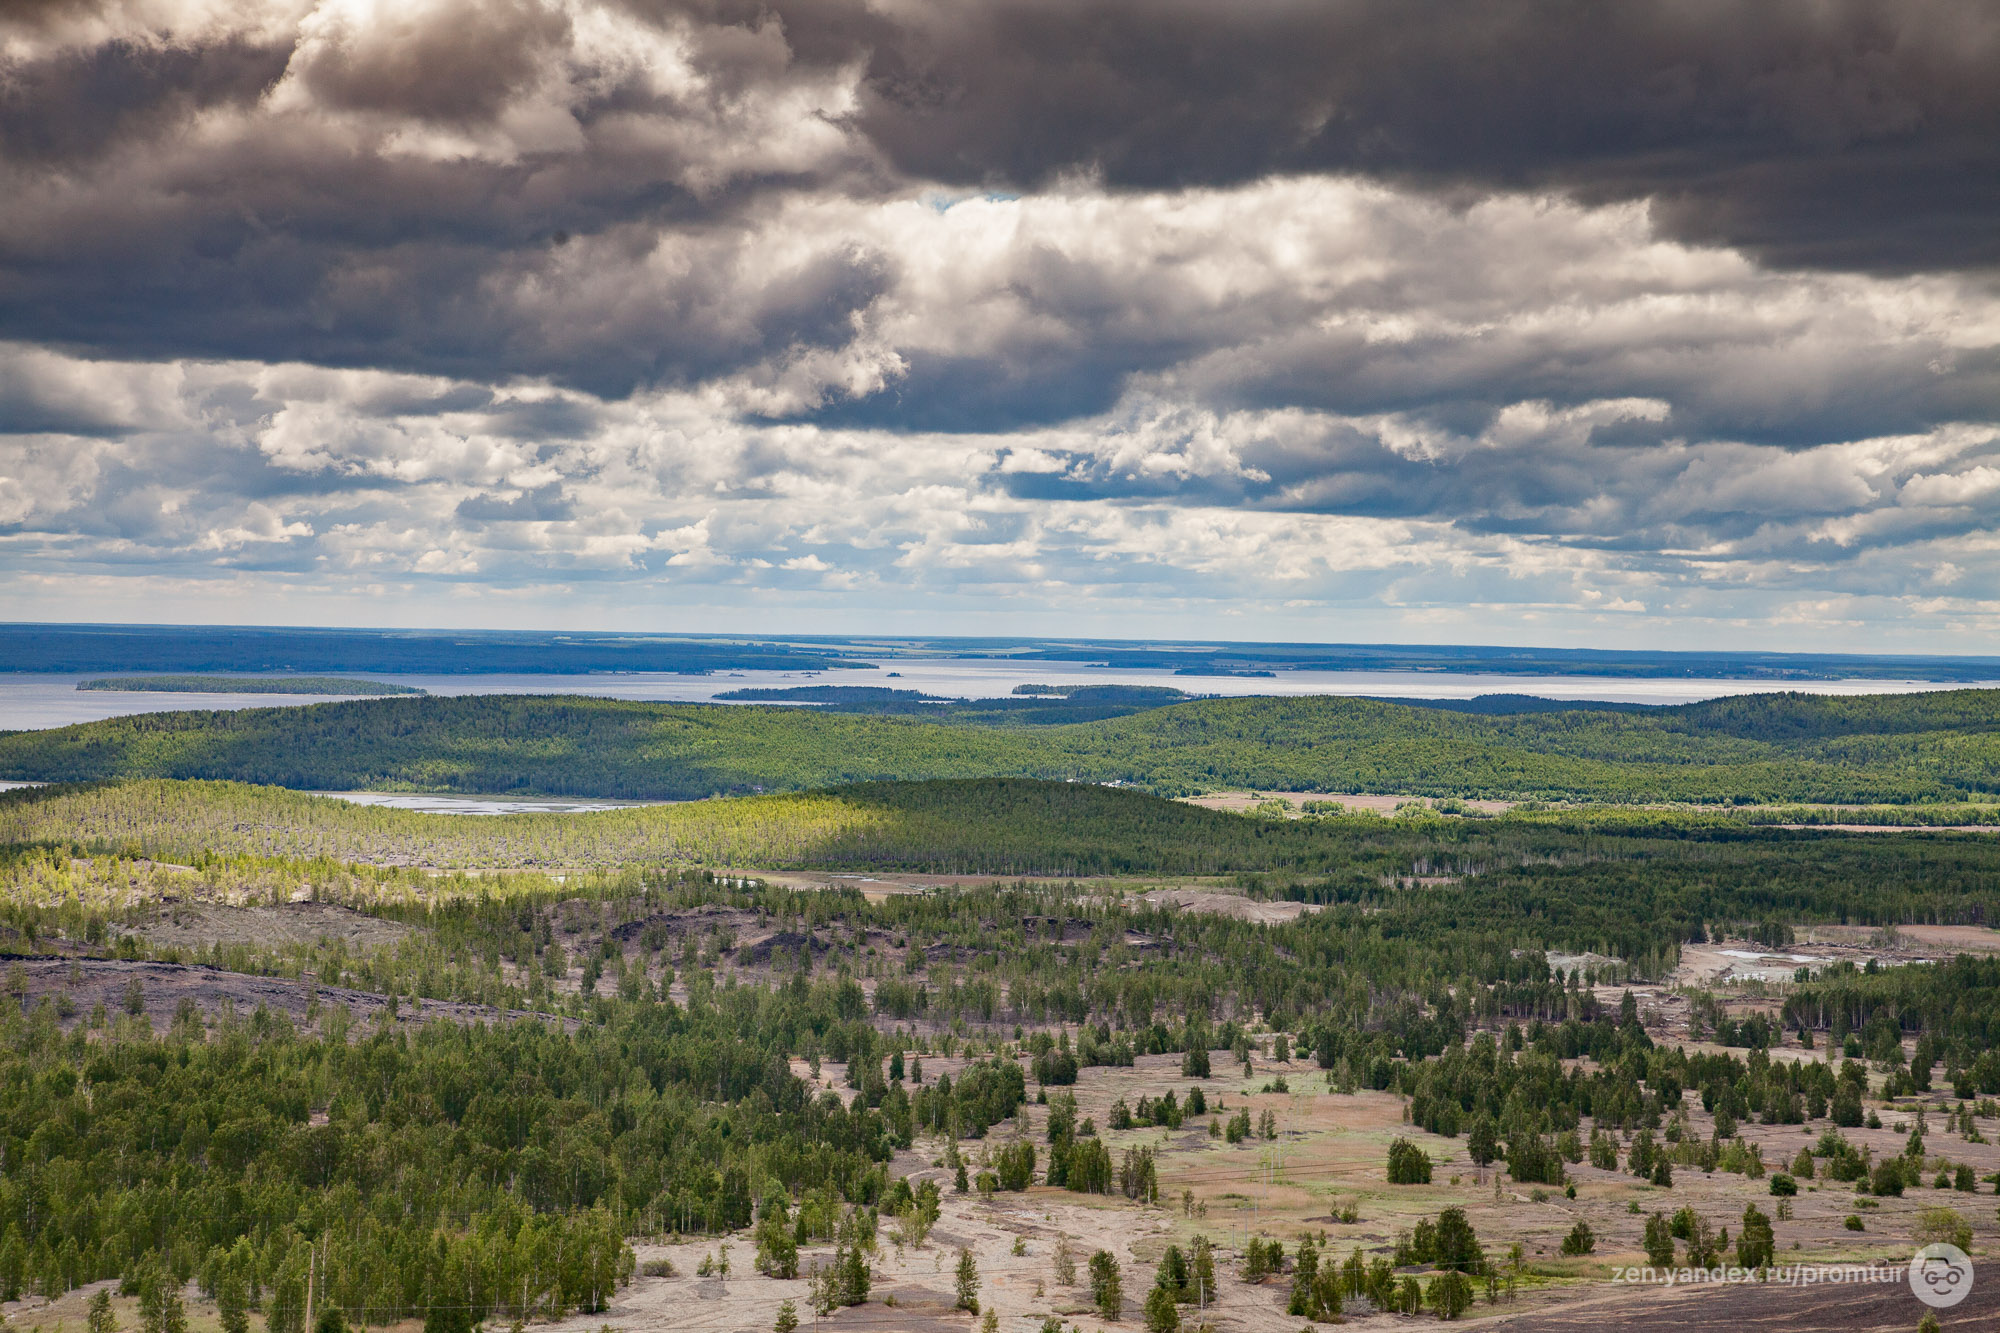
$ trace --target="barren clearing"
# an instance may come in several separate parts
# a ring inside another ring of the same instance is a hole
[[[1288,1281],[1242,1282],[1236,1275],[1247,1238],[1324,1235],[1329,1257],[1388,1252],[1398,1235],[1450,1205],[1465,1208],[1490,1258],[1502,1265],[1517,1242],[1525,1257],[1516,1296],[1475,1306],[1470,1316],[1506,1328],[1580,1331],[1617,1323],[1644,1331],[1727,1330],[1910,1329],[1921,1312],[1906,1288],[1754,1286],[1670,1289],[1610,1283],[1615,1267],[1643,1262],[1639,1239],[1646,1213],[1685,1205],[1734,1230],[1747,1203],[1773,1208],[1766,1181],[1682,1168],[1670,1190],[1582,1163],[1570,1166],[1578,1197],[1520,1185],[1467,1161],[1464,1142],[1411,1129],[1399,1097],[1382,1092],[1329,1093],[1326,1074],[1308,1061],[1271,1062],[1258,1055],[1247,1079],[1225,1051],[1213,1051],[1218,1076],[1201,1082],[1213,1111],[1179,1127],[1108,1130],[1112,1102],[1189,1090],[1176,1056],[1142,1056],[1132,1068],[1086,1067],[1072,1091],[1115,1155],[1142,1145],[1158,1152],[1161,1201],[1154,1206],[1039,1187],[990,1199],[951,1193],[940,1141],[926,1138],[892,1165],[946,1185],[943,1213],[925,1248],[897,1247],[885,1226],[870,1301],[817,1322],[833,1329],[970,1333],[974,1320],[950,1308],[957,1247],[972,1251],[981,1275],[981,1301],[997,1311],[1005,1333],[1031,1333],[1052,1313],[1087,1333],[1138,1329],[1138,1310],[1165,1247],[1204,1234],[1218,1246],[1219,1294],[1204,1317],[1223,1333],[1294,1333],[1302,1321],[1284,1313]],[[805,1280],[780,1281],[755,1273],[748,1232],[728,1238],[635,1246],[640,1259],[671,1258],[675,1276],[637,1278],[606,1311],[539,1326],[557,1332],[762,1333],[788,1298],[810,1320]],[[1792,1217],[1779,1220],[1780,1263],[1852,1263],[1906,1258],[1915,1212],[1936,1201],[1966,1204],[1982,1254],[1997,1234],[1991,1214],[1960,1195],[1913,1189],[1907,1197],[1875,1200],[1862,1234],[1844,1228],[1852,1191],[1825,1181],[1802,1181]],[[261,1002],[302,1019],[307,993],[295,983],[156,964],[24,960],[31,1003],[54,991],[110,1007],[131,977],[141,978],[153,1022],[164,1022],[181,995],[243,1009]],[[1054,1247],[1066,1239],[1080,1267],[1094,1250],[1109,1250],[1124,1268],[1125,1319],[1109,1325],[1091,1310],[1087,1288],[1055,1282]],[[1417,1141],[1437,1162],[1432,1185],[1391,1187],[1382,1176],[1388,1142],[1401,1135]],[[16,1328],[81,1327],[88,1286],[50,1305],[33,1299],[6,1308]],[[984,1140],[962,1140],[960,1150],[974,1167],[1017,1132],[1045,1152],[1047,1108],[1031,1105]],[[1744,1123],[1739,1131],[1776,1170],[1818,1131]],[[1275,1116],[1276,1139],[1229,1144],[1208,1128],[1241,1107]],[[2000,1308],[2000,1283],[1987,1283],[1943,1327],[1990,1327]],[[1895,1115],[1880,1130],[1847,1130],[1850,1140],[1882,1157],[1898,1152],[1909,1125]],[[1597,1253],[1577,1260],[1558,1257],[1558,1241],[1581,1218],[1598,1234]],[[1984,1174],[2000,1169],[2000,1147],[1950,1139],[1949,1152]],[[1347,1322],[1360,1330],[1428,1326],[1432,1320],[1375,1314],[1353,1301]],[[190,1333],[216,1333],[214,1308],[189,1287]],[[361,1018],[376,997],[320,989],[320,1008],[348,1002]],[[697,1265],[728,1243],[729,1278],[695,1276]],[[422,1019],[474,1017],[471,1006],[424,1004]],[[842,1065],[826,1063],[816,1083],[847,1096]],[[928,1078],[961,1071],[963,1060],[940,1056],[925,1059]],[[1714,1127],[1696,1099],[1688,1099],[1692,1132],[1705,1138]],[[802,1270],[831,1253],[824,1245],[803,1250]],[[121,1326],[134,1327],[136,1312],[121,1298]],[[1287,1091],[1262,1090],[1282,1077]],[[1349,1205],[1357,1220],[1334,1220]]]
[[[1170,906],[1186,911],[1206,913],[1262,924],[1289,922],[1306,913],[1320,910],[1320,906],[1284,900],[1264,901],[1250,898],[1239,893],[1197,889],[1159,889],[1141,895],[1141,900],[1151,905]]]
[[[1963,952],[1985,953],[2000,952],[2000,932],[1976,926],[1905,926],[1889,931],[1864,927],[1817,926],[1798,930],[1799,941],[1776,949],[1741,939],[1682,946],[1680,963],[1673,975],[1673,984],[1680,987],[1704,987],[1746,982],[1790,983],[1800,967],[1816,971],[1842,961],[1861,967],[1872,961],[1883,967],[1935,961]]]
[[[1523,1244],[1527,1269],[1517,1298],[1471,1312],[1513,1328],[1594,1329],[1616,1321],[1645,1329],[1720,1329],[1750,1318],[1758,1328],[1790,1333],[1827,1328],[1913,1328],[1919,1309],[1906,1288],[1661,1289],[1608,1284],[1614,1266],[1644,1263],[1640,1242],[1646,1212],[1686,1205],[1733,1230],[1747,1202],[1772,1209],[1766,1182],[1720,1172],[1678,1171],[1671,1191],[1583,1163],[1571,1167],[1579,1198],[1521,1186],[1465,1160],[1463,1140],[1426,1135],[1404,1124],[1401,1099],[1386,1093],[1329,1094],[1324,1073],[1308,1062],[1258,1062],[1250,1079],[1232,1075],[1203,1081],[1212,1103],[1276,1115],[1278,1139],[1229,1145],[1207,1133],[1208,1116],[1189,1119],[1178,1131],[1156,1128],[1102,1133],[1113,1153],[1148,1145],[1159,1153],[1161,1204],[1151,1208],[1039,1187],[986,1200],[946,1192],[944,1213],[926,1250],[902,1252],[885,1239],[871,1302],[820,1321],[836,1329],[968,1331],[974,1321],[950,1309],[956,1246],[971,1248],[1003,1330],[1030,1333],[1051,1312],[1088,1333],[1137,1328],[1138,1307],[1165,1246],[1205,1234],[1218,1246],[1221,1297],[1206,1316],[1220,1331],[1295,1333],[1302,1321],[1284,1313],[1287,1281],[1247,1284],[1233,1278],[1246,1239],[1261,1234],[1292,1243],[1302,1231],[1325,1235],[1330,1255],[1388,1252],[1398,1233],[1451,1204],[1465,1207],[1491,1259],[1503,1260],[1511,1243]],[[725,1283],[691,1276],[714,1242],[643,1249],[642,1257],[670,1256],[681,1276],[637,1281],[606,1315],[572,1318],[564,1333],[588,1333],[607,1320],[617,1329],[767,1330],[781,1300],[794,1298],[805,1315],[805,1282],[776,1282],[750,1271],[751,1245],[746,1234],[732,1242],[733,1276]],[[1879,1202],[1862,1234],[1843,1227],[1853,1204],[1844,1187],[1805,1181],[1792,1218],[1779,1223],[1782,1262],[1855,1262],[1906,1257],[1909,1229],[1929,1190]],[[1074,1089],[1080,1113],[1104,1127],[1113,1101],[1188,1091],[1176,1057],[1142,1057],[1133,1069],[1086,1068]],[[1057,1238],[1066,1236],[1079,1262],[1099,1248],[1112,1251],[1125,1270],[1126,1316],[1114,1326],[1091,1312],[1087,1289],[1058,1287],[1049,1261]],[[1430,1186],[1389,1186],[1381,1173],[1388,1142],[1401,1134],[1419,1142],[1438,1163]],[[1740,1132],[1775,1164],[1809,1141],[1799,1127],[1743,1125]],[[1599,1235],[1598,1252],[1584,1260],[1558,1257],[1558,1242],[1580,1217]],[[1851,1140],[1884,1156],[1899,1150],[1907,1125],[1847,1131]],[[1362,1329],[1427,1326],[1432,1320],[1373,1314],[1354,1301],[1347,1323]],[[895,1165],[948,1183],[948,1173],[933,1165],[940,1147],[928,1141]],[[1952,1142],[1950,1151],[1986,1172],[2000,1167],[2000,1148]],[[1029,1106],[1020,1128],[1043,1151],[1046,1108]],[[1012,1135],[1004,1124],[985,1141],[960,1144],[971,1164]],[[845,1092],[842,1068],[827,1065],[819,1086]],[[960,1061],[926,1059],[929,1077],[958,1071]],[[1968,1305],[1985,1319],[2000,1307],[2000,1283],[1986,1302]],[[1694,1129],[1705,1136],[1714,1127],[1694,1101]],[[1356,1223],[1333,1221],[1336,1206],[1356,1205]],[[1280,1075],[1291,1089],[1284,1093],[1257,1091]],[[1996,1229],[1984,1214],[1974,1220],[1983,1241]],[[823,1247],[802,1253],[802,1266],[831,1252]],[[1018,1235],[1028,1252],[1010,1253]]]
[[[88,1022],[98,1005],[109,1015],[124,1015],[131,982],[139,982],[143,1017],[158,1032],[169,1029],[184,1001],[209,1019],[227,1010],[245,1018],[261,1008],[287,1016],[296,1027],[311,1028],[335,1009],[346,1007],[353,1020],[352,1036],[383,1020],[390,1001],[375,993],[275,977],[255,976],[203,965],[55,958],[13,958],[5,964],[10,977],[18,968],[24,1007],[35,1008],[45,997],[55,1004],[65,1028]],[[509,1010],[438,1000],[397,1005],[395,1022],[406,1024],[436,1021],[493,1023],[528,1018],[575,1027],[574,1021],[522,1010]]]
[[[1390,815],[1401,806],[1411,803],[1429,806],[1430,798],[1402,795],[1365,794],[1290,791],[1222,791],[1182,799],[1189,803],[1211,809],[1242,813],[1270,800],[1282,800],[1290,806],[1288,817],[1301,817],[1306,801],[1334,802],[1350,810],[1363,810]],[[1513,808],[1516,802],[1501,800],[1468,800],[1461,802],[1465,807],[1487,813],[1501,813]]]
[[[162,901],[147,918],[132,924],[129,928],[159,948],[205,948],[216,942],[278,949],[290,944],[313,945],[323,940],[337,941],[355,950],[394,945],[410,933],[405,926],[336,905],[303,901],[276,906],[243,908],[188,900]]]

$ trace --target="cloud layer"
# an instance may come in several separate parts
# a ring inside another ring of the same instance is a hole
[[[856,628],[900,615],[1043,630],[1112,620],[1154,634],[1230,612],[1242,635],[1579,638],[1895,647],[1988,650],[2000,621],[2000,294],[1993,281],[2000,180],[1999,18],[1973,3],[1652,3],[1585,12],[1553,0],[1449,4],[813,3],[129,1],[9,8],[0,26],[0,532],[13,614],[65,618],[165,605],[202,620],[265,597],[263,619],[588,618],[700,626],[770,614]]]

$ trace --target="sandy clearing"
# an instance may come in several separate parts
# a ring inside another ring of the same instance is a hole
[[[1919,924],[1894,927],[1897,940],[1913,942],[1922,949],[1982,952],[2000,952],[2000,930],[1978,925],[1929,925]],[[1866,947],[1883,936],[1882,928],[1875,927],[1813,926],[1801,928],[1801,936],[1809,942],[1822,940]]]
[[[1183,798],[1184,802],[1211,809],[1241,813],[1269,800],[1283,800],[1292,807],[1290,817],[1302,817],[1304,803],[1310,801],[1335,802],[1350,810],[1364,810],[1391,815],[1400,806],[1412,801],[1429,806],[1430,798],[1405,795],[1364,794],[1287,791],[1224,791]],[[1463,805],[1487,813],[1500,813],[1513,808],[1516,802],[1495,800],[1465,800]]]
[[[1726,986],[1745,983],[1783,984],[1792,982],[1801,966],[1816,971],[1843,960],[1863,967],[1872,960],[1885,967],[1937,961],[1961,952],[2000,953],[2000,931],[1973,925],[1912,925],[1893,928],[1819,925],[1798,927],[1793,944],[1770,948],[1745,939],[1683,945],[1680,962],[1673,975],[1673,984],[1682,987]]]
[[[1140,895],[1140,900],[1150,905],[1174,907],[1184,911],[1223,916],[1259,924],[1277,924],[1291,922],[1306,913],[1322,910],[1319,905],[1288,901],[1261,901],[1236,893],[1195,889],[1159,889]]]

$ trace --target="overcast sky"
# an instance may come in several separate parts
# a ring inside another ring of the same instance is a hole
[[[14,0],[0,9],[0,619],[1012,633],[2000,652],[2000,7],[1987,0],[1468,0],[98,0]]]

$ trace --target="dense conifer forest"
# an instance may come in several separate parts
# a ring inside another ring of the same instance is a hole
[[[728,1269],[727,1240],[754,1254],[757,1278],[829,1315],[874,1301],[941,1217],[963,1230],[1024,1192],[1045,1212],[1093,1197],[1092,1218],[1177,1218],[1172,1257],[1108,1247],[1068,1258],[1075,1300],[1164,1329],[1216,1290],[1318,1321],[1370,1310],[1453,1317],[1543,1284],[1604,1276],[1600,1250],[1695,1267],[1772,1264],[1780,1246],[1837,1234],[1883,1245],[1974,1226],[1957,1204],[2000,1179],[2000,960],[1985,942],[2000,913],[2000,847],[1965,804],[1895,806],[1912,828],[1861,833],[1813,825],[1853,812],[1537,802],[1486,814],[1448,796],[1371,814],[1330,799],[1229,813],[1093,782],[990,776],[850,785],[577,814],[459,816],[360,806],[279,786],[142,776],[0,794],[0,1298],[52,1301],[111,1280],[165,1333],[176,1293],[196,1292],[235,1333],[330,1333],[307,1305],[347,1323],[445,1333],[610,1312],[630,1285]],[[1422,737],[1448,757],[1475,735],[1544,760],[1622,772],[1957,775],[1925,794],[1985,790],[1938,756],[1979,752],[1986,696],[1945,695],[1873,705],[1770,699],[1647,713],[1472,715],[1385,706],[1199,701],[1092,724],[960,724],[721,707],[666,709],[569,700],[423,700],[146,719],[50,734],[44,755],[292,755],[476,785],[459,745],[546,761],[603,742],[607,773],[729,751],[914,737],[945,762],[970,746],[1150,736],[1188,773],[1203,737],[1249,738],[1289,764],[1335,734],[1328,761]],[[1233,1241],[1204,1218],[1290,1173],[1321,1187],[1309,1209],[1237,1225]],[[1913,954],[1899,931],[1972,944]],[[961,1287],[991,1261],[962,1250]]]
[[[829,713],[810,708],[626,703],[586,698],[498,696],[386,699],[262,710],[149,714],[0,737],[0,777],[61,781],[124,777],[222,778],[307,789],[389,788],[489,793],[526,792],[674,800],[761,790],[813,789],[860,781],[1014,776],[1135,785],[1170,796],[1228,788],[1622,802],[1903,804],[1984,799],[2000,794],[2000,691],[1965,691],[1842,698],[1790,695],[1746,696],[1641,712],[1588,709],[1491,716],[1338,697],[1195,700],[1092,721],[1026,725],[1013,713],[974,710],[963,720]],[[1086,707],[1073,696],[1058,705],[1024,700],[1033,709]]]
[[[1949,1089],[1968,1106],[2000,1092],[1993,1036],[2000,963],[1970,961],[1877,973],[1838,968],[1797,987],[1775,1022],[1717,1022],[1715,1055],[1663,1045],[1596,988],[1658,980],[1688,942],[1742,935],[1781,945],[1809,921],[1988,920],[1996,907],[1993,851],[1983,840],[1795,835],[1676,841],[1533,825],[1507,868],[1497,838],[1459,884],[1250,876],[1240,886],[1259,899],[1323,905],[1277,925],[1185,912],[1077,882],[995,884],[869,901],[853,889],[801,893],[753,879],[629,867],[559,880],[533,873],[478,878],[206,852],[183,870],[89,846],[15,845],[5,863],[11,1001],[0,1012],[0,1289],[54,1293],[110,1276],[139,1289],[170,1279],[260,1303],[271,1329],[298,1330],[307,1263],[332,1276],[319,1295],[362,1323],[420,1318],[437,1327],[601,1309],[634,1270],[627,1235],[725,1235],[779,1215],[792,1245],[866,1235],[920,1206],[889,1163],[920,1140],[976,1141],[1078,1075],[1167,1054],[1199,1085],[1227,1063],[1294,1049],[1330,1097],[1381,1092],[1406,1098],[1408,1122],[1531,1185],[1562,1185],[1575,1162],[1608,1160],[1658,1180],[1678,1169],[1760,1178],[1776,1169],[1721,1121],[1824,1124],[1828,1171],[1846,1170],[1841,1126],[1860,1124],[1862,1098]],[[316,901],[409,929],[393,946],[180,949],[147,942],[167,900],[283,904],[301,884]],[[153,1013],[136,979],[114,1007],[80,1012],[57,985],[31,998],[22,967],[59,959],[206,969],[304,984],[306,1009]],[[996,1155],[994,1181],[1149,1196],[1149,1158],[1114,1169],[1089,1129],[1056,1117],[1047,1154]],[[1893,1194],[1955,1167],[1919,1157],[1867,1165],[1862,1186]],[[493,1023],[399,1022],[447,999],[525,1015]],[[1795,1039],[1849,1046],[1845,1067],[1769,1059],[1789,1030]],[[1432,862],[1454,855],[1438,820],[1394,830]],[[1141,1125],[1208,1114],[1193,1094],[1138,1107]],[[796,1063],[840,1062],[852,1095],[813,1091]],[[1595,956],[1589,972],[1551,968],[1555,947]],[[986,803],[991,791],[948,784],[929,799]],[[1227,1116],[1229,1142],[1262,1134],[1245,1112]],[[1708,1139],[1689,1132],[1687,1106],[1719,1122]],[[1102,1129],[1126,1130],[1134,1114],[1121,1101]],[[389,1001],[356,1018],[352,996]]]

